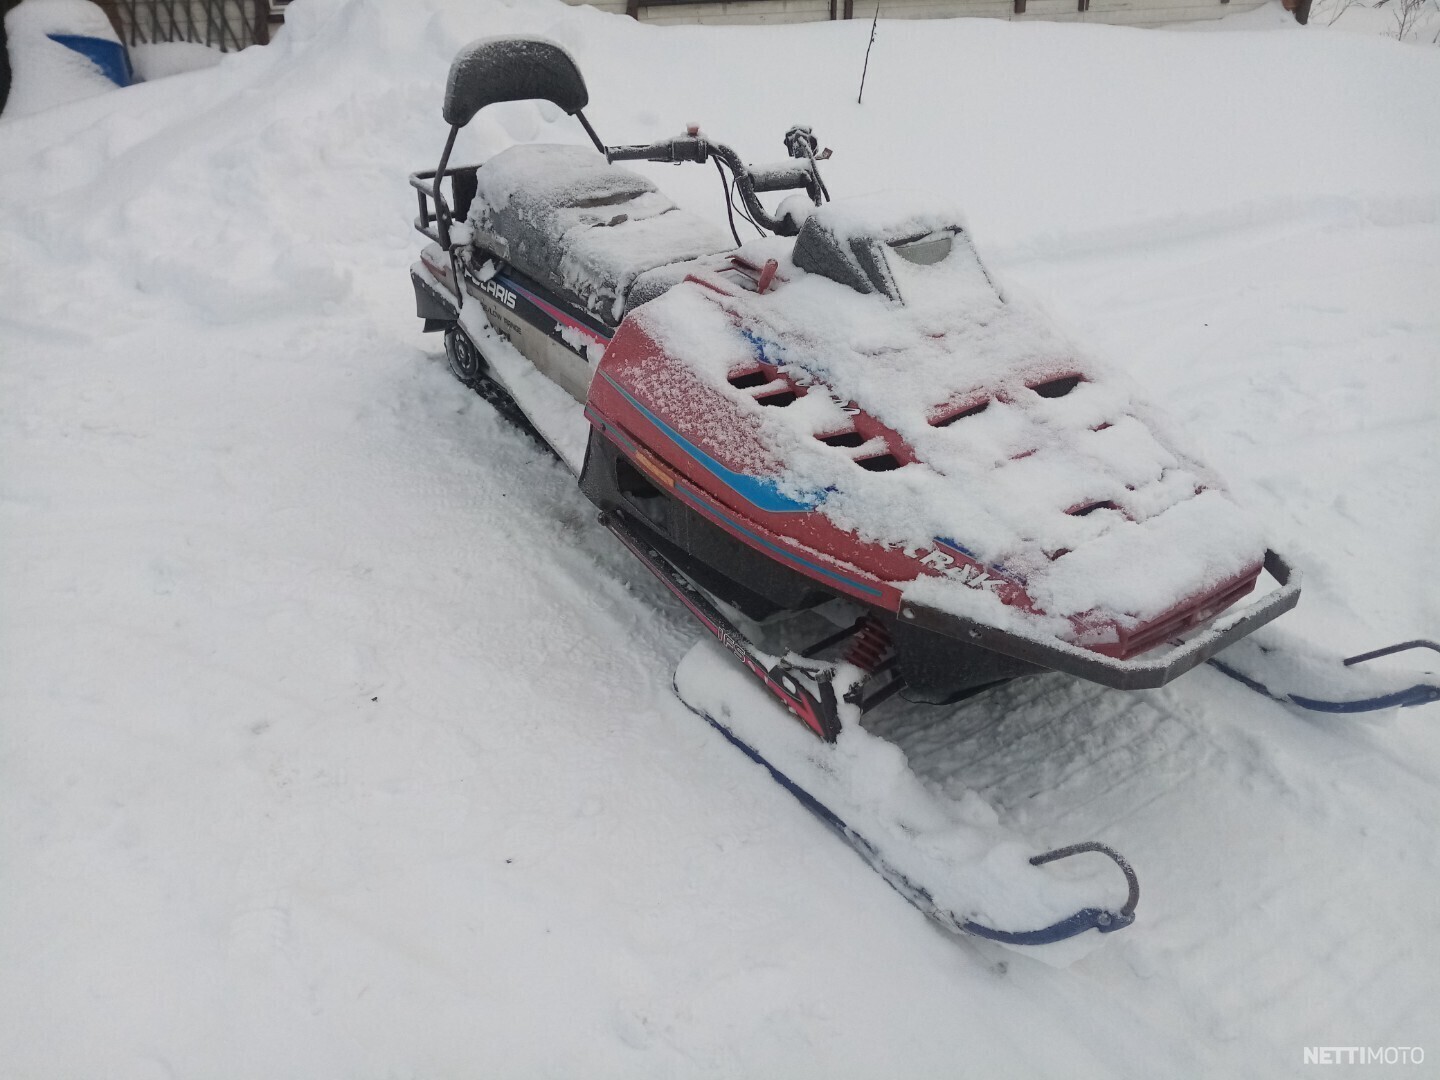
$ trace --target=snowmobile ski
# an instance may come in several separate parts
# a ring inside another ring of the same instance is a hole
[[[1140,893],[1138,878],[1129,861],[1111,847],[1094,841],[1070,845],[1030,857],[1030,864],[1037,867],[1086,853],[1101,854],[1115,863],[1127,883],[1127,899],[1117,911],[1089,906],[1045,927],[1020,931],[1000,930],[960,915],[938,904],[931,891],[891,864],[871,841],[789,776],[712,714],[689,703],[677,686],[676,694],[689,710],[706,721],[740,751],[769,773],[770,777],[841,838],[898,893],[929,918],[952,932],[970,935],[1013,946],[1040,946],[1067,940],[1094,928],[1102,934],[1122,929],[1134,923]]]
[[[739,750],[767,771],[771,778],[838,835],[901,895],[928,917],[953,932],[982,937],[1005,945],[1034,946],[1057,943],[1093,929],[1106,934],[1132,924],[1139,898],[1139,881],[1129,862],[1115,850],[1098,842],[1079,843],[1033,856],[1029,863],[1036,867],[1081,854],[1096,853],[1111,859],[1125,877],[1128,898],[1118,910],[1088,906],[1044,927],[1021,931],[1001,930],[957,914],[937,902],[932,891],[889,861],[876,844],[712,713],[690,702],[677,684],[674,691],[688,709],[705,720]],[[617,514],[603,515],[601,521],[685,605],[727,651],[736,657],[775,698],[827,742],[834,742],[841,730],[834,668],[821,666],[806,669],[763,652],[742,634],[703,593]]]
[[[1357,687],[1345,681],[1348,696],[1340,698],[1321,698],[1293,686],[1313,686],[1336,680],[1322,680],[1310,672],[1298,683],[1284,671],[1285,667],[1298,667],[1293,649],[1287,653],[1254,641],[1250,647],[1209,660],[1211,666],[1255,692],[1277,702],[1294,706],[1307,711],[1334,714],[1356,714],[1413,707],[1440,701],[1440,686],[1432,682],[1413,682],[1414,676],[1379,677]],[[1313,657],[1308,666],[1313,669],[1324,667],[1349,669],[1379,658],[1418,649],[1440,652],[1440,643],[1423,639],[1416,639],[1373,650],[1335,662]]]

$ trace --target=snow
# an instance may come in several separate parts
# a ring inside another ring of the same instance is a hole
[[[6,37],[13,77],[3,110],[4,117],[11,119],[39,112],[80,99],[115,90],[116,86],[92,60],[49,38],[51,34],[86,36],[108,41],[119,41],[106,14],[91,0],[25,0],[4,14]]]
[[[144,81],[184,74],[219,64],[225,55],[221,50],[196,42],[175,41],[171,42],[142,43],[129,46],[129,52],[137,74]]]
[[[496,251],[539,278],[557,278],[594,313],[618,323],[629,288],[641,273],[732,246],[720,229],[681,209],[643,177],[608,162],[594,149],[572,145],[515,145],[495,155],[477,175],[478,193],[469,219]]]
[[[647,142],[696,118],[747,156],[769,158],[790,121],[803,117],[836,153],[824,173],[836,195],[918,185],[960,204],[998,282],[1142,386],[1307,576],[1306,596],[1282,627],[1331,653],[1437,634],[1440,594],[1429,571],[1437,532],[1440,162],[1435,51],[1321,28],[1201,33],[976,21],[880,23],[862,107],[853,98],[869,25],[660,29],[550,2],[295,0],[276,43],[182,78],[149,83],[0,123],[0,864],[0,1060],[11,1077],[750,1076],[1305,1076],[1305,1045],[1425,1046],[1408,1076],[1436,1075],[1440,989],[1440,743],[1433,706],[1364,723],[1297,716],[1206,669],[1134,696],[1046,676],[945,711],[898,706],[874,718],[930,788],[1042,847],[1096,837],[1131,857],[1143,883],[1137,922],[1064,971],[936,931],[758,770],[673,699],[669,678],[697,633],[684,614],[595,523],[572,478],[449,376],[438,337],[421,337],[406,274],[418,245],[406,173],[438,158],[444,77],[455,50],[482,33],[544,33],[573,51],[591,87],[590,118],[610,143]],[[585,139],[557,109],[514,103],[485,111],[464,134],[456,160],[478,160],[517,142]],[[643,167],[679,205],[724,225],[713,174]]]
[[[1341,32],[1394,37],[1422,45],[1435,44],[1440,38],[1440,6],[1432,0],[1402,4],[1383,2],[1368,3],[1363,0],[1320,0],[1312,6],[1310,18],[1312,23]]]
[[[966,223],[960,209],[919,192],[887,190],[882,192],[847,198],[815,208],[807,218],[814,217],[812,226],[837,237],[845,242],[872,238],[887,242],[918,237],[953,226],[962,226]]]

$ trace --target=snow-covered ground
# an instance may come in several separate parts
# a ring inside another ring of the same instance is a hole
[[[975,21],[880,24],[862,107],[854,101],[869,24],[727,29],[657,28],[541,0],[296,0],[279,40],[202,70],[0,123],[0,1071],[6,1078],[624,1076],[1304,1076],[1304,1046],[1423,1046],[1424,1064],[1369,1069],[1440,1076],[1440,730],[1434,705],[1372,723],[1301,719],[1203,668],[1164,690],[1130,696],[1047,676],[941,713],[896,706],[875,722],[943,792],[975,791],[1038,845],[1099,837],[1132,857],[1145,887],[1137,923],[1067,970],[938,932],[670,694],[670,675],[696,633],[681,611],[600,528],[567,474],[448,375],[437,339],[420,336],[406,272],[417,243],[405,174],[439,158],[443,77],[457,47],[480,34],[542,32],[573,49],[591,86],[590,118],[610,143],[647,141],[695,120],[754,160],[780,157],[783,129],[804,120],[836,151],[826,177],[837,193],[917,186],[963,206],[990,267],[1166,407],[1308,576],[1287,627],[1348,652],[1440,630],[1440,594],[1430,568],[1440,517],[1440,51],[1312,27],[1204,33]],[[490,109],[467,130],[458,157],[480,158],[516,141],[584,139],[556,110],[527,104]],[[723,219],[713,174],[655,167],[650,173],[682,206]]]
[[[1420,44],[1434,45],[1440,42],[1440,4],[1435,0],[1316,0],[1311,11],[1311,21],[1316,25],[1348,33],[1382,35]]]

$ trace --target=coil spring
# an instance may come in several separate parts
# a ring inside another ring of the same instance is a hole
[[[866,616],[849,647],[844,658],[845,662],[856,666],[873,675],[891,648],[891,639],[887,628],[881,621],[871,616]]]

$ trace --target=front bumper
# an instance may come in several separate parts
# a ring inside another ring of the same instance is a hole
[[[1050,638],[1025,637],[925,605],[902,602],[898,617],[904,623],[1005,655],[1037,667],[1064,672],[1114,689],[1135,690],[1161,687],[1293,608],[1300,596],[1300,576],[1277,552],[1266,550],[1263,567],[1279,586],[1234,612],[1222,614],[1213,624],[1182,641],[1127,660],[1115,659]]]

